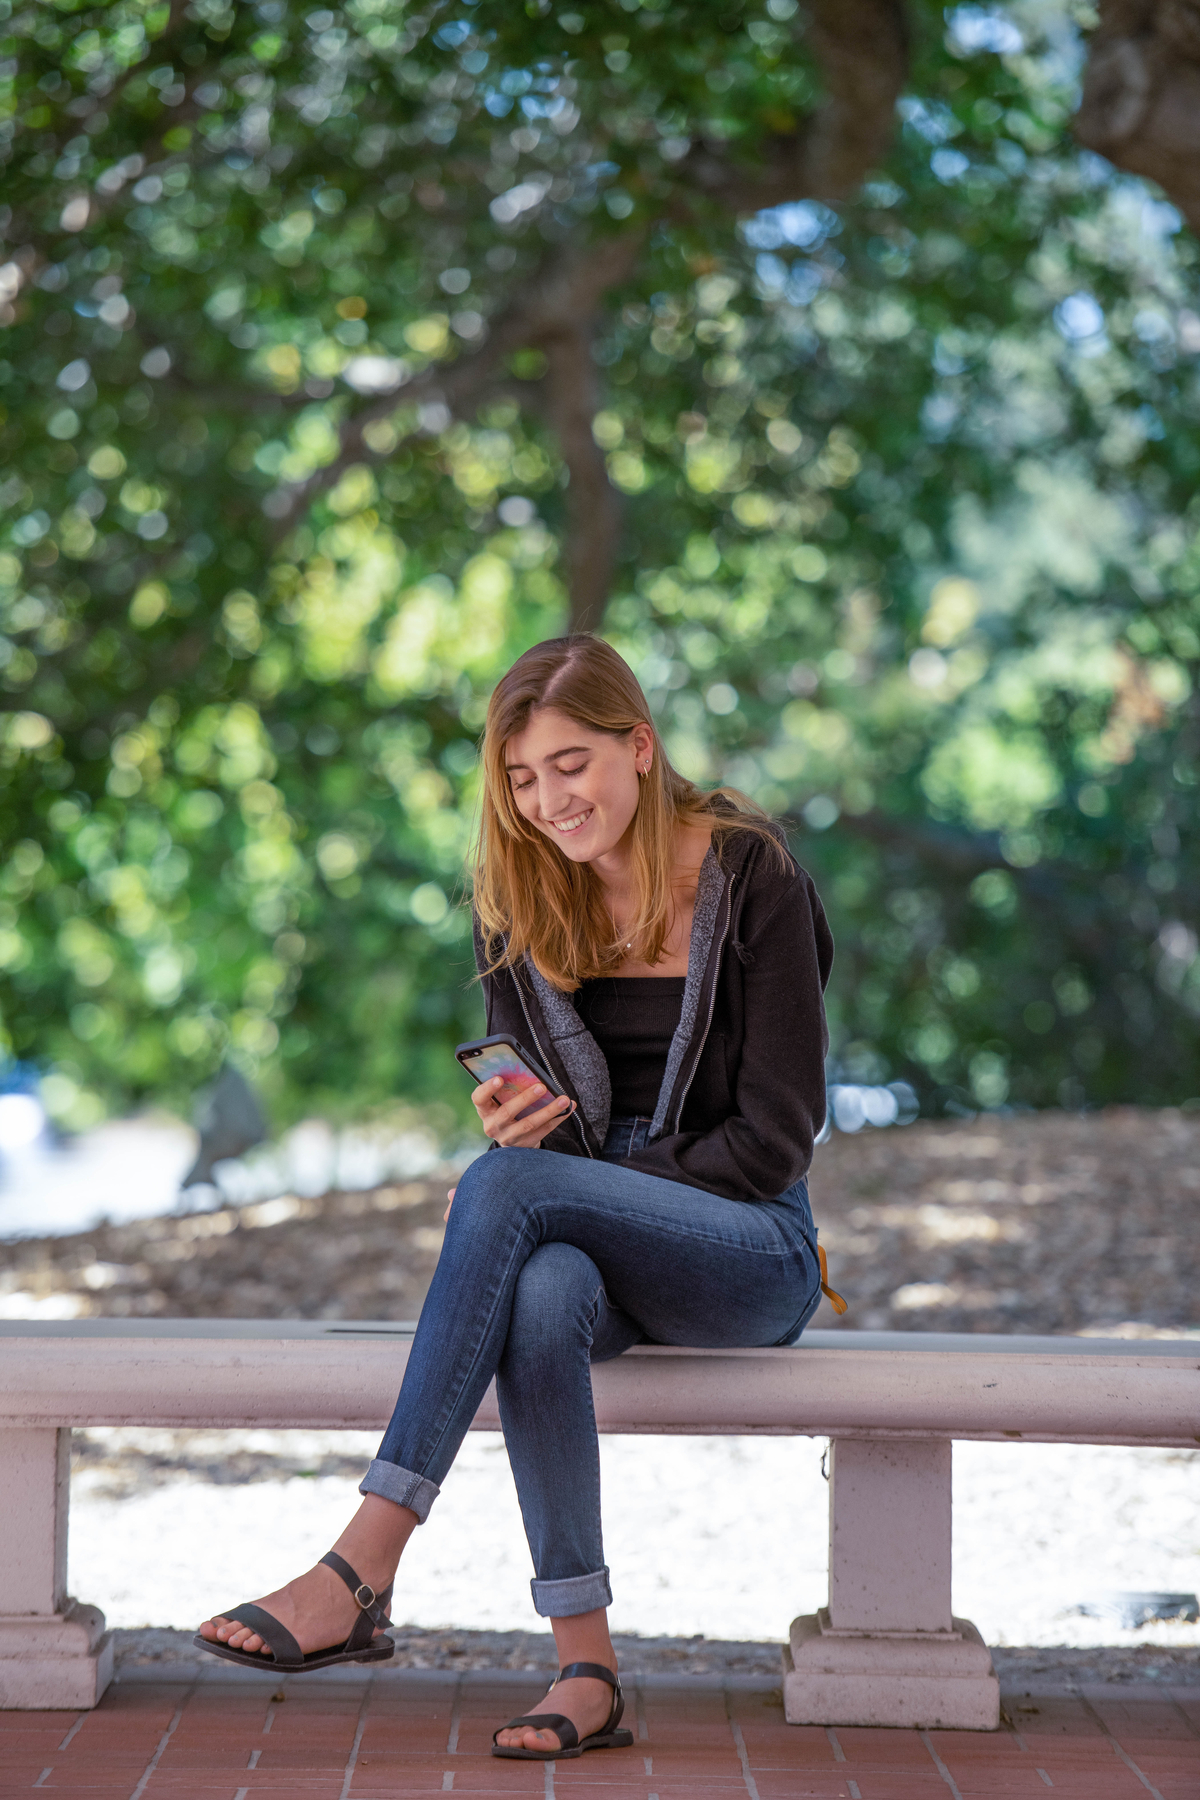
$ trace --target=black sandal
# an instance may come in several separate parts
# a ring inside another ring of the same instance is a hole
[[[273,1673],[297,1673],[352,1662],[368,1663],[389,1660],[396,1650],[391,1638],[376,1638],[377,1628],[393,1624],[387,1613],[393,1590],[393,1583],[378,1595],[337,1552],[331,1551],[319,1560],[334,1571],[350,1589],[361,1611],[347,1639],[340,1645],[304,1654],[295,1638],[282,1623],[260,1607],[248,1603],[227,1609],[220,1615],[247,1627],[262,1637],[273,1654],[269,1659],[260,1652],[249,1652],[196,1634],[192,1642],[199,1648],[227,1660]]]
[[[606,1724],[600,1731],[580,1740],[572,1722],[563,1715],[548,1713],[521,1716],[511,1720],[493,1734],[492,1755],[504,1758],[546,1761],[579,1757],[588,1750],[613,1747],[630,1747],[633,1743],[633,1734],[627,1729],[616,1729],[625,1709],[619,1678],[602,1665],[578,1662],[561,1669],[551,1686],[566,1678],[587,1677],[603,1680],[614,1689],[613,1706]],[[496,1740],[500,1731],[525,1726],[555,1731],[560,1739],[560,1749],[544,1751],[515,1747],[500,1747]]]

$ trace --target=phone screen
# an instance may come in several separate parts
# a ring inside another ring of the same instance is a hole
[[[496,1098],[502,1105],[513,1098],[515,1094],[539,1084],[540,1078],[527,1067],[511,1046],[504,1044],[489,1045],[462,1057],[463,1064],[478,1081],[483,1082],[497,1076],[504,1077],[504,1084],[496,1093]],[[540,1095],[533,1105],[516,1116],[522,1119],[546,1104],[548,1095]]]

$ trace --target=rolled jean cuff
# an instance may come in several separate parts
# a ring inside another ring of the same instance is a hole
[[[440,1492],[440,1487],[432,1481],[384,1460],[373,1459],[359,1487],[359,1493],[377,1495],[409,1509],[416,1514],[420,1523],[424,1523],[434,1502]]]
[[[574,1616],[612,1605],[612,1597],[608,1567],[604,1566],[601,1570],[583,1576],[555,1581],[532,1580],[531,1585],[534,1607],[539,1616],[554,1618]]]

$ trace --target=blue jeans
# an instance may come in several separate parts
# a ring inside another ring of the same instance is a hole
[[[780,1345],[795,1341],[821,1299],[816,1239],[805,1179],[769,1203],[738,1202],[624,1167],[623,1158],[644,1142],[649,1120],[614,1119],[600,1161],[511,1147],[481,1155],[460,1177],[439,1261],[419,1322],[394,1414],[360,1489],[404,1505],[424,1520],[494,1375],[502,1423],[536,1575],[532,1587],[536,1612],[552,1618],[584,1613],[612,1603],[601,1533],[599,1453],[589,1367],[644,1341],[709,1348]]]

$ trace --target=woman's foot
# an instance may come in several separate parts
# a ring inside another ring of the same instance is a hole
[[[305,1574],[253,1603],[277,1619],[296,1639],[303,1654],[329,1648],[346,1641],[359,1615],[359,1607],[343,1580],[327,1565],[319,1564]],[[251,1654],[258,1652],[269,1658],[273,1653],[256,1632],[238,1622],[235,1617],[216,1616],[200,1626],[200,1636]]]
[[[337,1646],[347,1639],[360,1613],[357,1603],[342,1579],[324,1563],[254,1603],[278,1620],[298,1642],[304,1654]],[[375,1495],[367,1495],[333,1548],[380,1595],[393,1578],[402,1550],[419,1519],[411,1510]],[[201,1637],[250,1653],[272,1654],[258,1634],[231,1617],[217,1615],[200,1626]]]
[[[558,1713],[570,1719],[581,1740],[602,1730],[611,1712],[614,1698],[612,1687],[600,1680],[584,1677],[575,1677],[556,1684],[539,1704],[527,1709],[531,1714]],[[558,1734],[551,1729],[538,1729],[528,1725],[500,1730],[496,1737],[497,1747],[520,1748],[538,1751],[554,1751],[562,1748]]]

